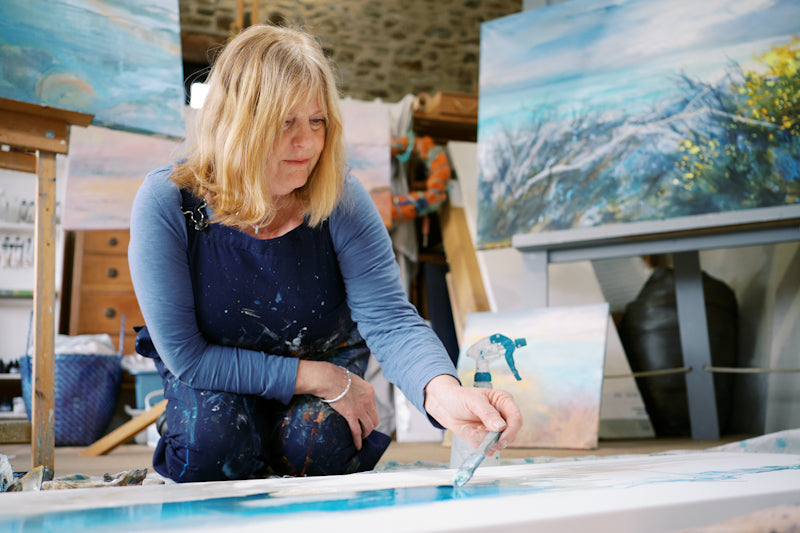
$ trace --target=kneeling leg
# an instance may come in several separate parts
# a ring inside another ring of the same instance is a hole
[[[270,468],[277,475],[308,476],[346,474],[372,470],[390,443],[390,437],[374,430],[367,438],[362,440],[362,450],[356,450],[348,422],[329,405],[320,402],[318,398],[311,396],[297,396],[292,401],[288,409],[278,421],[269,444]]]
[[[157,446],[154,456],[154,467],[157,472],[178,482],[209,481],[261,477],[266,462],[261,454],[263,446],[261,435],[265,428],[263,410],[258,407],[263,398],[220,392],[192,389],[170,375],[165,380],[165,397],[169,400],[166,409],[166,428]]]

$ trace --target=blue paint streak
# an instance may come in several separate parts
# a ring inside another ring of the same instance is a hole
[[[30,533],[59,531],[65,533],[107,531],[112,529],[116,532],[147,530],[167,530],[174,527],[219,527],[226,530],[255,521],[263,522],[271,517],[285,517],[294,513],[321,512],[340,512],[396,506],[410,506],[461,499],[506,497],[576,489],[574,484],[567,490],[552,483],[553,478],[537,476],[512,480],[498,480],[481,483],[474,482],[459,488],[447,485],[346,492],[339,494],[290,497],[272,496],[268,493],[248,496],[156,504],[141,504],[109,508],[54,512],[6,520],[7,530]],[[717,471],[679,473],[650,471],[655,476],[623,484],[609,478],[607,487],[616,489],[676,482],[714,482],[739,481],[742,477],[780,471],[800,471],[800,464],[790,465],[773,465]],[[591,488],[603,488],[595,482]]]
[[[273,497],[268,494],[159,504],[143,504],[110,508],[58,512],[10,520],[6,523],[11,531],[17,531],[50,533],[55,530],[61,533],[103,531],[112,529],[117,532],[156,529],[167,529],[180,526],[184,528],[196,526],[232,528],[252,520],[264,521],[270,517],[284,517],[291,513],[349,511],[403,505],[417,505],[440,501],[479,497],[496,497],[530,493],[537,489],[501,486],[497,481],[483,484],[475,483],[457,490],[451,485],[416,487],[350,492],[321,501],[298,501],[294,498]]]

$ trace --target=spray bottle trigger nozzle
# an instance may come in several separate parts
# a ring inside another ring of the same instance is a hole
[[[505,350],[505,359],[516,380],[521,381],[521,377],[516,369],[513,354],[516,347],[524,346],[527,344],[525,338],[520,338],[513,340],[508,337],[501,334],[495,334],[490,337],[491,342],[499,344],[503,346]]]

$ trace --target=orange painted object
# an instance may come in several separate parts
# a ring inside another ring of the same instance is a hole
[[[432,138],[426,136],[414,140],[414,151],[420,159],[424,162],[427,169],[426,191],[413,191],[408,194],[393,196],[392,220],[410,220],[427,215],[438,210],[447,198],[448,194],[447,189],[451,174],[451,167],[448,156],[443,148],[433,142]],[[409,145],[409,137],[398,137],[392,139],[392,157],[407,152]]]

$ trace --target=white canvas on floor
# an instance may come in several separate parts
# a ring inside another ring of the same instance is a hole
[[[462,489],[453,488],[454,469],[415,469],[391,472],[372,472],[340,476],[293,478],[13,493],[3,494],[0,519],[11,531],[81,533],[105,531],[190,531],[198,533],[234,530],[240,533],[280,530],[337,532],[342,531],[422,532],[465,531],[556,531],[560,533],[598,531],[659,533],[709,525],[767,508],[800,501],[800,455],[709,451],[699,452],[561,460],[546,463],[480,467]]]

